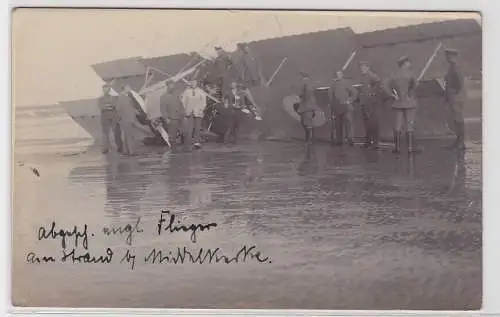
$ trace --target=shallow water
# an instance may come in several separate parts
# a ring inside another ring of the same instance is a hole
[[[440,149],[442,141],[425,142],[425,152],[414,157],[403,155],[398,159],[390,152],[376,152],[355,148],[333,148],[323,143],[307,149],[300,143],[262,142],[236,145],[206,144],[202,150],[192,152],[164,153],[163,149],[152,149],[136,158],[125,158],[112,153],[104,157],[94,148],[59,146],[57,151],[46,142],[38,147],[18,143],[16,160],[26,164],[15,168],[13,290],[14,305],[30,306],[197,308],[373,309],[478,309],[481,304],[481,231],[481,145],[471,142],[464,156]],[[37,241],[37,229],[55,219],[61,227],[87,224],[96,235],[89,243],[89,250],[98,255],[104,254],[106,247],[113,247],[120,259],[128,248],[142,259],[153,248],[168,250],[180,246],[191,248],[220,248],[226,253],[234,252],[245,245],[255,245],[271,262],[248,261],[238,264],[151,264],[137,263],[133,271],[119,260],[107,265],[83,264],[26,264],[26,253],[35,251],[40,255],[57,255],[61,248],[58,241]],[[192,243],[188,233],[163,234],[159,236],[155,232],[161,210],[171,210],[184,224],[217,222],[217,229],[197,233],[197,244]],[[122,236],[104,237],[99,230],[104,226],[133,225],[140,216],[143,234],[133,235],[133,246],[127,247]],[[34,165],[41,172],[38,178],[28,169]]]

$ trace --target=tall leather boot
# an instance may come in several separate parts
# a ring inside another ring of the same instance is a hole
[[[336,139],[334,143],[334,146],[342,146],[344,142],[344,132],[343,115],[339,115],[337,118],[336,125]]]
[[[370,125],[366,123],[366,118],[365,120],[365,141],[363,145],[364,148],[369,148],[371,145],[373,138],[372,134],[371,127]]]
[[[396,130],[393,131],[394,140],[394,144],[393,153],[400,153],[401,147],[401,132]]]
[[[457,150],[465,150],[465,126],[464,122],[459,122],[461,123],[457,123],[457,135],[456,146]]]
[[[415,143],[414,133],[412,132],[406,132],[407,142],[408,148],[408,152],[411,153],[418,153],[422,151],[422,149],[418,146]]]
[[[311,145],[312,144],[314,143],[314,133],[313,128],[307,128],[307,144]]]
[[[376,122],[373,123],[372,132],[372,149],[377,150],[381,149],[380,148],[379,141],[379,134],[378,123]]]

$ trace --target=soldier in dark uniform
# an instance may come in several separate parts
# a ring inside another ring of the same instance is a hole
[[[305,140],[307,144],[311,144],[314,142],[313,119],[315,114],[315,110],[316,102],[314,94],[314,89],[310,81],[308,73],[301,72],[302,80],[302,86],[300,96],[299,94],[300,102],[296,106],[296,112],[300,115],[301,119],[301,123],[304,129],[305,133]]]
[[[458,51],[454,49],[445,49],[445,57],[449,65],[447,73],[445,76],[445,100],[449,107],[451,112],[455,127],[454,128],[456,136],[455,142],[447,148],[461,150],[465,149],[465,129],[463,111],[465,99],[464,79],[458,65],[457,66]]]
[[[329,88],[329,97],[332,110],[335,116],[336,135],[337,141],[333,144],[341,147],[344,143],[344,136],[346,137],[349,145],[354,146],[353,137],[353,115],[354,109],[352,103],[358,98],[358,91],[353,86],[352,82],[346,79],[342,71],[338,71],[334,84]]]
[[[228,94],[230,90],[230,85],[232,81],[231,75],[233,64],[230,57],[228,53],[224,51],[221,47],[217,46],[215,49],[217,56],[213,63],[214,72],[214,76],[215,83],[223,96]]]
[[[368,63],[364,61],[360,63],[360,69],[362,74],[361,81],[362,85],[360,88],[360,104],[361,104],[364,121],[365,131],[365,141],[364,148],[373,147],[374,150],[379,148],[379,122],[378,113],[379,109],[382,105],[381,86],[381,80],[370,68]]]
[[[422,151],[419,147],[415,146],[414,132],[415,128],[416,116],[418,105],[415,93],[417,82],[417,80],[411,68],[411,63],[408,57],[404,56],[398,60],[398,71],[388,79],[384,86],[384,88],[388,94],[394,98],[394,102],[392,106],[396,116],[394,130],[394,153],[400,153],[401,137],[404,128],[405,128],[408,147],[408,152],[418,152]]]
[[[101,123],[103,136],[102,153],[107,153],[110,148],[110,132],[114,133],[115,144],[117,148],[117,152],[122,152],[123,150],[122,133],[120,125],[119,118],[116,107],[118,96],[113,96],[111,93],[112,86],[110,83],[106,83],[103,87],[103,93],[98,100],[98,104],[100,109],[101,115]]]
[[[262,80],[262,73],[260,64],[253,54],[250,53],[247,43],[237,43],[237,49],[235,53],[232,58],[234,66],[238,76],[239,80],[244,84],[249,87],[260,85]]]

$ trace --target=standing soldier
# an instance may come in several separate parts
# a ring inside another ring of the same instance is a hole
[[[167,128],[169,141],[173,149],[176,147],[177,140],[176,136],[179,129],[180,130],[182,126],[182,122],[184,115],[184,108],[181,101],[181,92],[177,85],[175,81],[169,81],[167,84],[167,90],[164,95],[160,99],[160,108],[162,116],[165,120],[167,124]]]
[[[448,149],[456,149],[461,150],[465,149],[465,132],[463,112],[465,98],[464,79],[458,65],[457,66],[458,51],[454,49],[447,49],[445,52],[445,57],[449,65],[447,74],[445,76],[445,100],[449,107],[454,121],[455,127],[456,140]]]
[[[111,84],[107,83],[103,87],[103,93],[99,99],[98,103],[101,113],[101,124],[103,136],[102,153],[104,154],[109,152],[110,144],[110,132],[113,131],[114,135],[115,144],[118,152],[122,152],[123,148],[121,130],[119,123],[119,118],[116,109],[117,96],[111,95]]]
[[[401,148],[401,137],[403,129],[405,127],[408,148],[408,152],[418,152],[422,151],[419,147],[415,146],[414,132],[415,128],[416,114],[418,105],[415,94],[417,80],[411,68],[411,63],[408,57],[404,56],[397,61],[399,69],[393,76],[391,76],[384,87],[387,93],[395,99],[392,107],[395,112],[394,143],[393,153],[399,153]]]
[[[314,141],[313,118],[314,118],[316,106],[316,102],[314,94],[314,88],[313,88],[308,74],[301,72],[302,80],[302,85],[301,92],[299,96],[300,101],[295,107],[297,112],[301,118],[301,123],[304,129],[305,133],[305,140],[307,144],[312,144]]]
[[[329,97],[331,104],[332,110],[335,116],[336,137],[337,139],[335,145],[341,146],[344,142],[344,130],[349,145],[352,146],[354,145],[352,133],[353,133],[353,113],[354,109],[352,104],[357,98],[358,93],[349,80],[345,79],[342,71],[337,71],[337,77],[333,85],[329,91]]]
[[[237,43],[237,50],[234,55],[233,59],[233,63],[235,67],[241,82],[250,87],[260,85],[262,80],[262,73],[260,65],[258,61],[250,52],[247,43]]]
[[[379,123],[378,112],[381,105],[381,80],[370,68],[368,62],[361,62],[360,65],[361,74],[362,74],[361,80],[362,86],[361,84],[360,104],[361,104],[364,121],[365,131],[365,142],[364,147],[367,148],[371,146],[375,149],[379,149]]]
[[[213,63],[214,73],[213,77],[214,77],[215,82],[222,94],[222,95],[226,95],[230,89],[229,87],[231,79],[230,76],[231,69],[233,65],[230,57],[228,53],[223,50],[219,45],[215,49],[217,55]]]
[[[131,93],[131,89],[129,85],[124,85],[123,89],[118,98],[117,103],[117,111],[119,116],[120,124],[121,128],[123,132],[123,136],[124,154],[129,155],[135,155],[135,139],[134,134],[136,126],[136,120],[137,112],[135,106],[135,100]]]
[[[225,102],[227,103],[228,115],[228,129],[224,137],[226,142],[233,141],[231,142],[236,143],[237,139],[237,131],[240,125],[243,118],[243,111],[246,112],[247,98],[243,91],[242,87],[235,82],[231,83],[231,90],[229,94],[225,98]]]

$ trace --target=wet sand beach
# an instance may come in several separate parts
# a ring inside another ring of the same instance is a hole
[[[404,153],[399,160],[390,151],[376,152],[355,148],[335,148],[325,144],[318,144],[308,150],[300,143],[268,142],[244,142],[238,145],[207,144],[199,151],[170,153],[161,148],[141,148],[139,157],[129,158],[112,153],[105,155],[78,133],[66,133],[66,142],[56,130],[44,139],[32,139],[37,133],[25,134],[34,126],[18,126],[14,188],[13,304],[23,306],[186,308],[345,309],[479,309],[481,304],[481,248],[481,144],[471,139],[468,150],[463,156],[441,149],[449,141],[426,141],[425,152],[411,159]],[[89,242],[89,251],[96,256],[105,255],[108,246],[115,251],[115,260],[108,265],[62,263],[28,264],[26,256],[29,252],[49,256],[60,255],[61,240],[37,241],[37,233],[40,226],[48,227],[53,220],[62,228],[86,225],[95,236]],[[143,260],[152,250],[174,250],[178,247],[219,249],[225,254],[234,254],[243,247],[253,246],[270,260],[260,264],[256,259],[237,264],[171,264],[145,264]],[[168,210],[184,223],[217,223],[217,228],[197,233],[197,241],[193,244],[188,233],[156,234],[160,210]],[[136,223],[139,216],[142,233],[133,235],[132,247],[125,244],[125,236],[103,236],[102,228]],[[120,260],[128,249],[138,257],[134,270]],[[36,166],[40,173],[39,178],[29,169]]]

